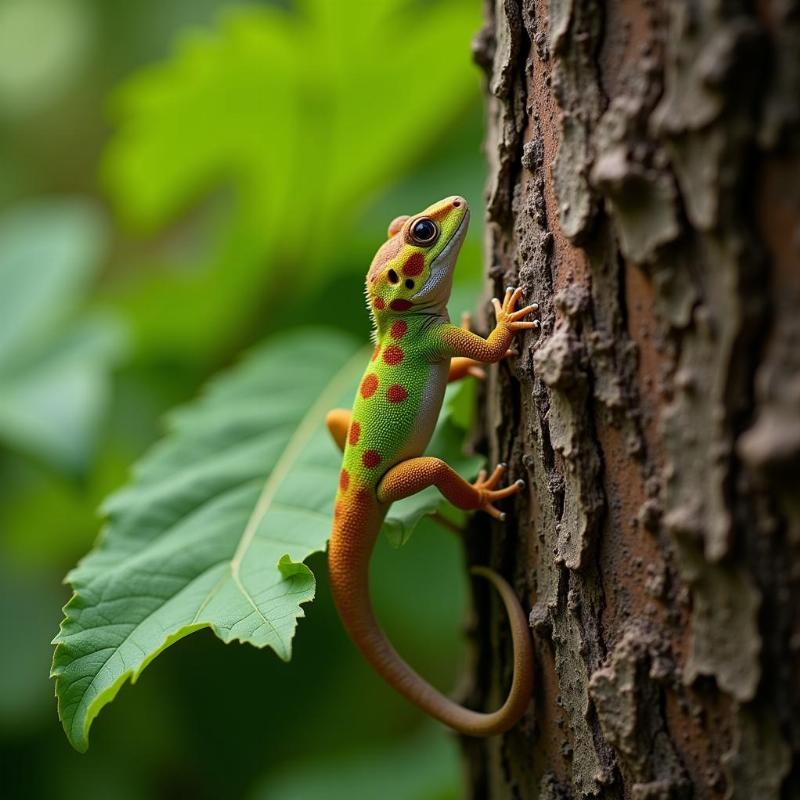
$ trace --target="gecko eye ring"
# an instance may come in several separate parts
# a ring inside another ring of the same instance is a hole
[[[439,228],[431,219],[423,217],[415,222],[411,227],[410,232],[411,239],[415,244],[426,247],[432,245],[439,238]]]

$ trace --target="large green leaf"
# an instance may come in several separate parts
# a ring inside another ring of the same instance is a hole
[[[122,339],[118,323],[106,315],[91,314],[78,318],[76,314],[100,265],[107,240],[103,220],[98,211],[80,200],[40,202],[7,212],[0,220],[0,436],[8,443],[72,472],[85,469],[109,394],[109,370],[119,356]]]
[[[315,579],[302,560],[326,547],[340,459],[323,423],[326,412],[333,407],[350,405],[370,352],[334,330],[305,330],[273,339],[213,384],[201,400],[172,416],[169,435],[135,468],[131,485],[111,497],[104,508],[109,522],[97,548],[68,576],[75,593],[67,605],[53,660],[60,715],[68,738],[79,751],[87,748],[90,722],[129,677],[133,682],[155,656],[175,641],[200,628],[210,627],[224,642],[236,640],[271,649],[287,660],[302,604],[314,598]],[[420,512],[419,503],[393,505],[391,526],[407,533]],[[430,495],[422,511],[434,512],[440,503],[438,496]]]
[[[364,271],[372,253],[352,255],[352,225],[357,214],[376,192],[397,180],[456,124],[470,103],[478,102],[478,73],[469,60],[469,42],[481,19],[478,1],[449,0],[421,3],[414,0],[301,0],[290,9],[248,7],[227,12],[213,31],[196,31],[180,41],[171,59],[139,72],[118,91],[112,106],[117,128],[104,157],[103,176],[119,214],[131,227],[150,233],[182,217],[183,232],[170,241],[198,241],[191,251],[179,246],[160,254],[159,270],[143,281],[143,269],[118,298],[141,325],[142,346],[181,348],[194,357],[198,342],[209,350],[245,316],[263,307],[264,285],[306,283],[343,266]],[[182,214],[210,195],[201,223]],[[442,195],[465,190],[447,183],[434,190]]]
[[[144,227],[161,225],[211,184],[225,179],[236,185],[244,219],[263,235],[276,234],[280,241],[297,241],[340,224],[341,214],[379,181],[401,174],[477,92],[477,74],[467,58],[467,45],[479,18],[479,5],[455,0],[440,0],[424,4],[407,0],[338,0],[301,0],[293,12],[277,8],[245,8],[224,15],[216,32],[197,32],[185,38],[171,60],[136,75],[119,94],[114,108],[121,125],[106,155],[105,176],[126,217]]]

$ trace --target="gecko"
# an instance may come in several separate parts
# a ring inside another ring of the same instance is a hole
[[[533,685],[533,649],[527,618],[511,586],[500,575],[485,567],[474,567],[472,572],[489,580],[500,595],[508,616],[513,640],[513,675],[508,696],[500,708],[488,714],[467,709],[441,693],[416,672],[397,654],[375,617],[369,595],[368,576],[370,556],[390,504],[433,485],[457,508],[484,511],[500,521],[506,516],[494,503],[517,493],[524,484],[521,480],[499,488],[506,465],[500,464],[488,475],[482,470],[474,483],[469,483],[442,460],[424,455],[436,424],[447,383],[480,372],[479,364],[497,362],[506,357],[515,332],[539,328],[539,321],[523,319],[539,310],[537,303],[516,309],[523,291],[509,287],[501,301],[493,298],[497,326],[486,339],[450,322],[447,308],[456,262],[469,223],[470,209],[464,197],[450,196],[430,206],[417,215],[396,217],[388,226],[388,238],[375,255],[366,276],[366,297],[373,324],[374,351],[359,385],[352,410],[334,409],[327,414],[327,427],[343,454],[328,552],[329,576],[334,602],[347,633],[374,669],[394,688],[429,715],[464,735],[487,736],[506,731],[521,718],[529,702]]]

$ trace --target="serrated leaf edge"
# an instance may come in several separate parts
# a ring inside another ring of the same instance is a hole
[[[255,536],[259,523],[270,507],[276,491],[330,407],[353,379],[356,365],[361,369],[368,358],[370,348],[359,348],[336,373],[304,416],[268,477],[231,560],[230,567],[234,581],[242,594],[257,612],[257,605],[238,577],[240,564]],[[51,642],[55,647],[49,676],[55,680],[55,693],[58,703],[58,714],[68,740],[78,752],[86,752],[88,748],[88,736],[91,725],[104,706],[111,702],[128,679],[134,684],[145,668],[165,649],[191,633],[209,627],[223,642],[242,641],[237,637],[225,636],[216,626],[208,622],[186,625],[164,638],[161,644],[149,654],[137,668],[127,670],[120,675],[88,705],[81,727],[79,737],[74,736],[75,718],[69,728],[62,712],[61,699],[59,695],[59,680],[64,668],[55,664],[61,651],[67,644],[62,634],[81,589],[80,584],[75,584],[72,596],[62,609],[64,617],[59,627],[59,632]],[[304,572],[313,579],[313,573],[304,563],[291,561],[287,553],[275,565],[286,579]],[[291,659],[291,642],[284,653],[272,648],[283,661]],[[301,603],[309,602],[315,598],[314,593]],[[301,607],[297,619],[302,618],[304,613]]]

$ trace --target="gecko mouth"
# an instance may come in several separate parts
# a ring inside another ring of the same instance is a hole
[[[462,242],[470,219],[470,213],[467,209],[458,227],[442,250],[434,260],[431,266],[431,272],[435,271],[443,261],[445,261],[453,249]]]
[[[455,232],[451,236],[447,243],[431,264],[430,274],[427,280],[413,296],[419,303],[421,307],[426,307],[431,301],[426,298],[429,292],[442,282],[452,278],[452,274],[455,264],[455,258],[450,259],[454,249],[457,253],[463,241],[470,218],[470,213],[467,209]]]

